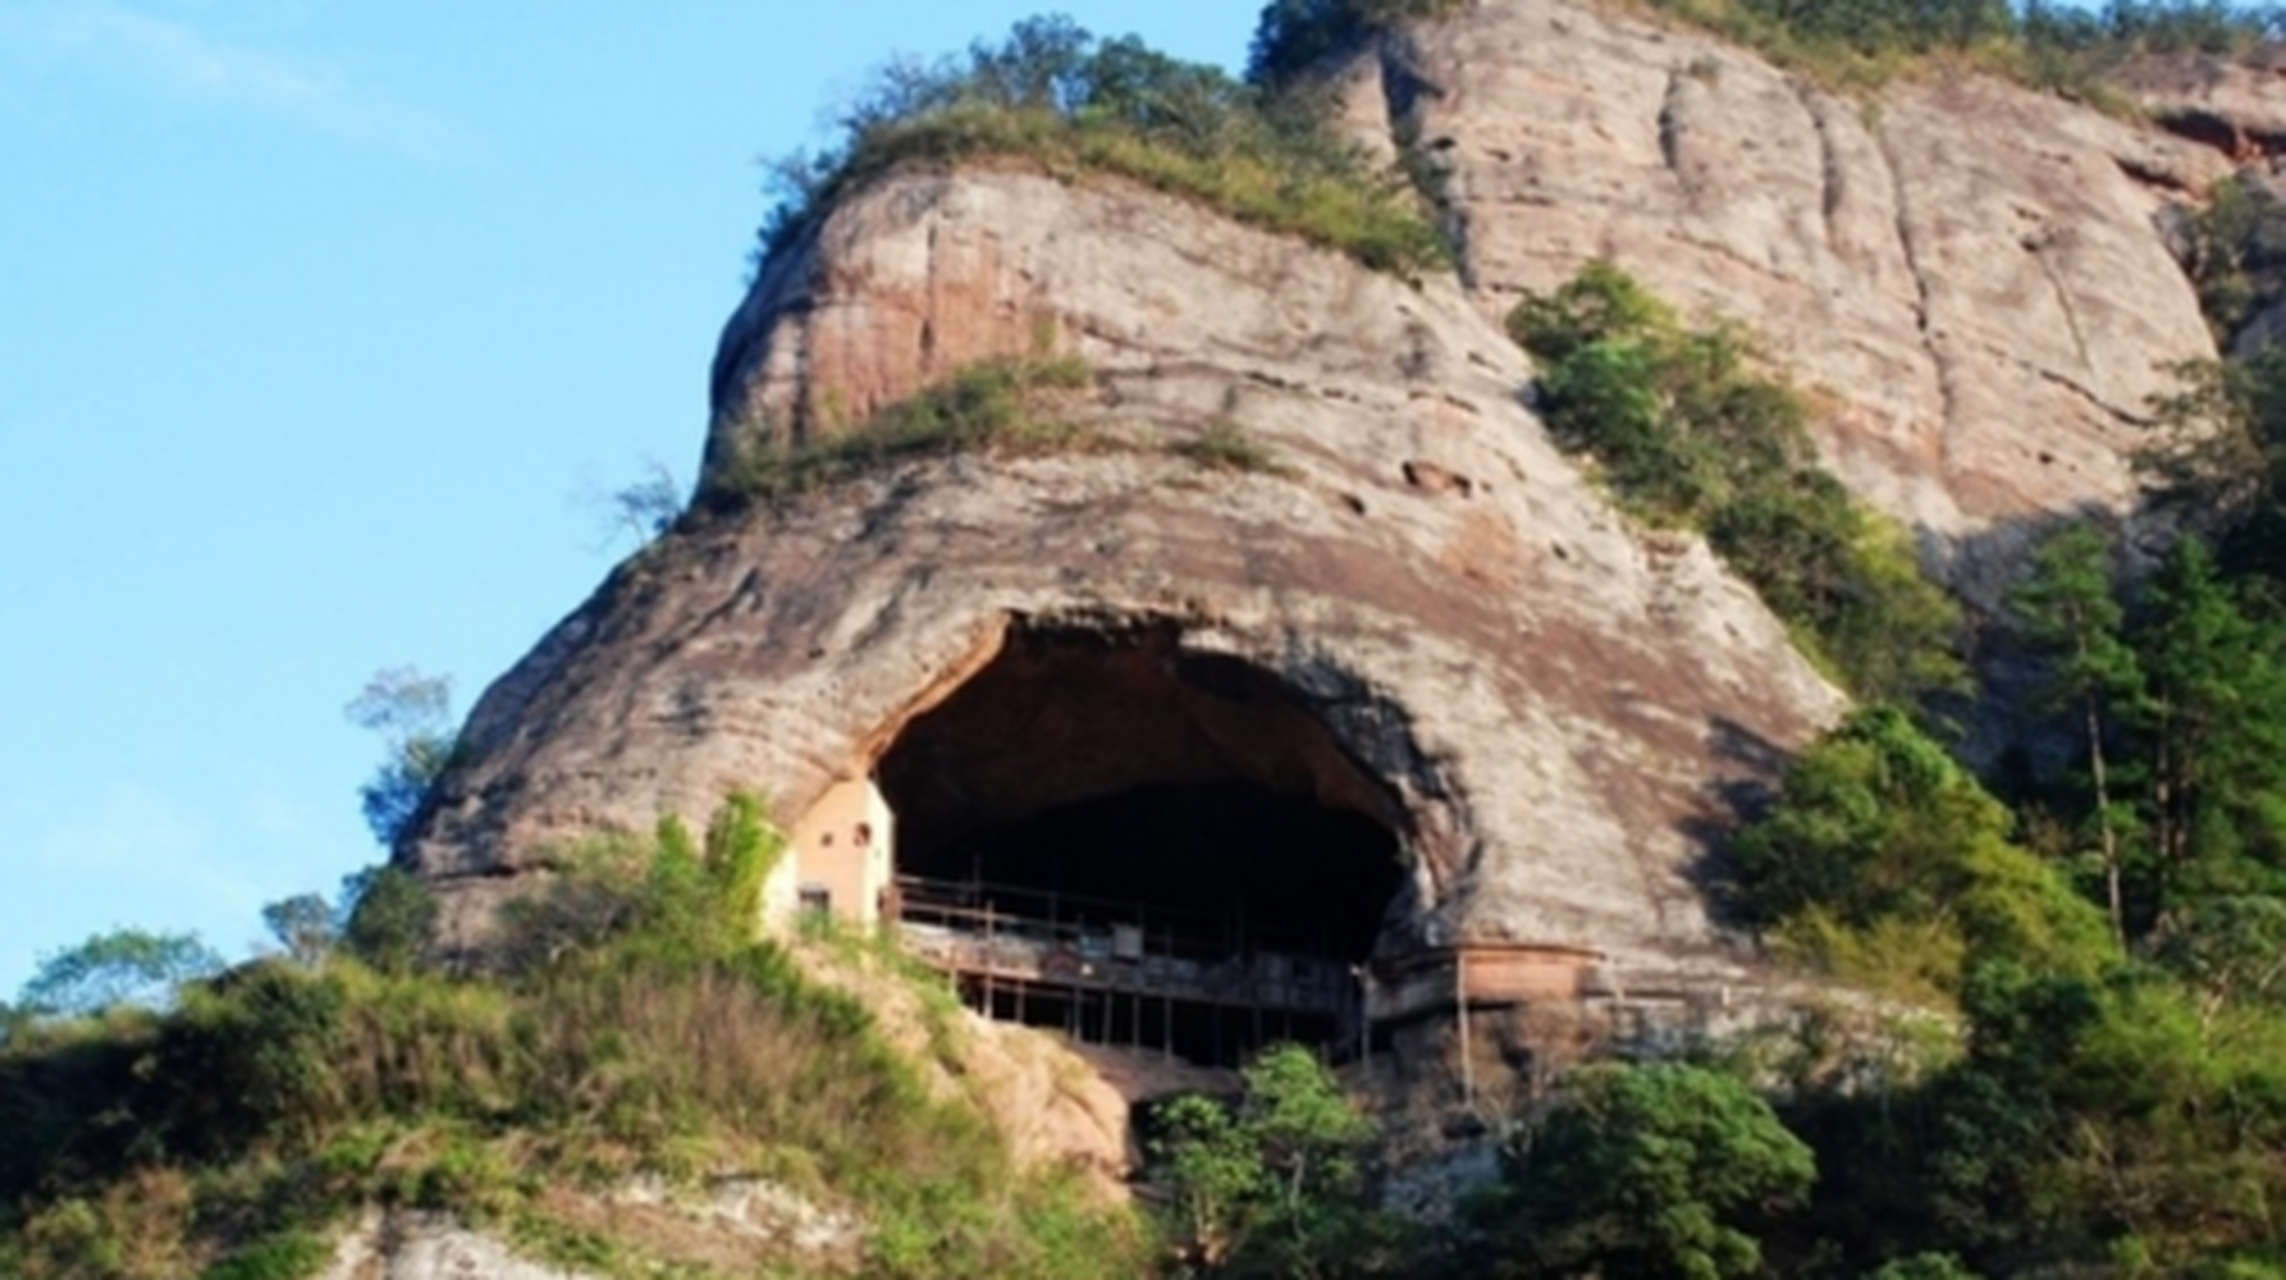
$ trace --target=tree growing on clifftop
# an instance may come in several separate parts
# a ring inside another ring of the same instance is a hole
[[[450,677],[425,675],[417,667],[405,666],[378,671],[344,711],[353,722],[383,736],[385,759],[359,791],[364,817],[377,842],[391,848],[420,811],[432,784],[452,761],[459,742],[452,726]]]

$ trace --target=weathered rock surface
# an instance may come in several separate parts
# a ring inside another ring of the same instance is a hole
[[[1104,390],[1081,414],[1125,447],[1020,458],[983,455],[919,462],[676,537],[628,566],[483,699],[467,728],[475,763],[446,779],[441,805],[407,850],[469,926],[510,874],[551,845],[602,827],[643,828],[665,811],[701,817],[733,788],[763,789],[796,815],[834,778],[865,772],[902,728],[1017,636],[1059,630],[1117,637],[1155,628],[1173,663],[1215,654],[1264,673],[1339,745],[1323,765],[1289,770],[1233,746],[1227,772],[1376,813],[1406,839],[1410,881],[1384,940],[1503,938],[1583,947],[1626,969],[1729,968],[1695,876],[1701,823],[1720,819],[1723,784],[1754,776],[1838,711],[1839,696],[1797,657],[1778,622],[1692,538],[1644,536],[1607,508],[1518,402],[1529,369],[1495,326],[1450,284],[1411,285],[1120,183],[1071,186],[1020,171],[897,176],[847,203],[806,249],[764,278],[725,335],[712,457],[742,436],[769,445],[817,437],[976,358],[1030,351],[1042,339],[1093,362]],[[1215,422],[1235,423],[1276,457],[1277,474],[1211,471],[1161,450]]]
[[[760,1265],[799,1266],[804,1274],[853,1274],[862,1262],[865,1223],[850,1213],[823,1208],[785,1186],[753,1177],[721,1178],[701,1188],[680,1188],[645,1178],[600,1193],[559,1187],[543,1196],[547,1213],[559,1223],[610,1239],[640,1244],[646,1256],[709,1274],[750,1274]],[[445,1213],[376,1208],[365,1211],[336,1242],[334,1256],[319,1280],[592,1280],[596,1273],[556,1267],[533,1260],[501,1238],[496,1229],[474,1228]]]
[[[708,472],[719,479],[742,452],[807,448],[981,358],[1076,352],[1098,372],[1095,390],[1064,408],[1094,447],[908,460],[818,492],[691,524],[629,563],[483,698],[466,731],[471,754],[400,852],[441,891],[453,940],[478,938],[491,906],[566,841],[675,813],[699,821],[732,789],[762,790],[790,820],[835,780],[866,773],[979,672],[1013,672],[1008,716],[968,712],[937,742],[962,803],[995,820],[1138,783],[1236,778],[1368,815],[1401,837],[1407,880],[1384,920],[1382,952],[1460,940],[1529,942],[1599,956],[1607,992],[1644,992],[1662,976],[1727,982],[1742,971],[1702,884],[1705,827],[1841,707],[1764,608],[1693,539],[1634,529],[1552,448],[1522,399],[1531,371],[1496,323],[1516,298],[1608,255],[1694,315],[1742,320],[1777,364],[1825,389],[1821,447],[1854,491],[1913,526],[1971,593],[1991,602],[2027,524],[2075,508],[2125,509],[2135,493],[2124,453],[2169,364],[2215,352],[2162,224],[2231,166],[2225,152],[1981,79],[1897,85],[1863,105],[1827,94],[1707,37],[1555,0],[1484,1],[1339,66],[1348,125],[1386,152],[1402,137],[1442,160],[1464,278],[1411,284],[1119,182],[1061,183],[1016,165],[894,175],[850,198],[760,280],[727,328],[716,361]],[[1214,471],[1167,451],[1221,424],[1264,447],[1274,467]],[[1068,692],[1098,659],[1107,675],[1094,702]]]
[[[469,1229],[444,1214],[374,1211],[367,1214],[338,1244],[333,1262],[319,1275],[321,1280],[591,1280],[590,1274],[561,1270],[522,1258],[497,1239]]]
[[[2130,505],[2135,484],[2124,459],[2152,395],[2170,387],[2169,363],[2215,355],[2193,292],[2154,222],[2168,204],[2195,198],[2230,165],[2221,152],[1996,81],[1972,77],[1893,85],[1866,103],[1837,97],[1705,34],[1587,4],[1527,0],[1472,5],[1452,20],[1422,26],[1339,73],[1447,168],[1449,202],[1477,302],[1496,315],[1524,291],[1555,287],[1592,256],[1608,256],[1690,314],[1744,321],[1781,366],[1833,393],[1820,444],[1852,490],[1920,531],[1934,548],[1966,552],[2013,521],[2088,505],[2116,511]],[[1997,585],[1994,563],[1958,565],[1961,582],[1988,598]]]
[[[2262,161],[2286,151],[2286,94],[2279,93],[2279,77],[2286,72],[2286,54],[2275,50],[2254,59],[2226,58],[2199,55],[2150,56],[2121,69],[2120,86],[2132,96],[2139,109],[2171,131],[2200,142],[2242,163]]]

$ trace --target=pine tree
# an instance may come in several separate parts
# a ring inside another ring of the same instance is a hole
[[[2152,579],[2136,640],[2151,693],[2141,724],[2152,769],[2150,809],[2159,868],[2155,903],[2163,924],[2207,894],[2286,889],[2286,661],[2274,628],[2255,618],[2241,602],[2201,541],[2185,538]]]
[[[2094,526],[2080,523],[2050,538],[2039,549],[2031,575],[2010,599],[2027,640],[2054,663],[2045,692],[2048,703],[2071,714],[2082,737],[2093,805],[2090,817],[2098,842],[2106,906],[2115,938],[2124,947],[2127,937],[2124,885],[2125,843],[2133,815],[2113,797],[2113,768],[2105,746],[2120,708],[2138,705],[2145,681],[2136,654],[2124,639],[2125,615],[2111,585],[2109,540]]]

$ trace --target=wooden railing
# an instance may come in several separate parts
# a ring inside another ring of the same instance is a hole
[[[895,902],[900,931],[910,952],[927,964],[955,973],[1020,984],[1133,993],[1195,1003],[1351,1019],[1359,1007],[1357,976],[1342,962],[1300,949],[1269,949],[1237,921],[1171,909],[1008,886],[899,877]]]

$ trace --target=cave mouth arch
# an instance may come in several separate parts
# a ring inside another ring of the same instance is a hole
[[[1353,759],[1307,701],[1275,673],[1238,658],[1184,649],[1177,626],[1046,627],[1012,624],[997,652],[947,696],[903,725],[878,760],[874,777],[897,822],[895,862],[905,923],[954,920],[946,905],[990,906],[995,930],[1017,921],[1080,951],[1071,982],[961,979],[973,1003],[992,1015],[1066,1027],[1085,1038],[1167,1049],[1193,1061],[1231,1063],[1272,1039],[1296,1039],[1336,1048],[1354,1041],[1363,1017],[1356,974],[1373,955],[1406,882],[1407,813],[1396,794]],[[1139,932],[1148,956],[1103,951],[1110,938],[1131,951]]]

